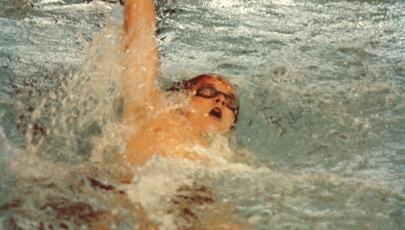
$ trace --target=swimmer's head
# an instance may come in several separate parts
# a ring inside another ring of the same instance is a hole
[[[215,74],[204,74],[182,82],[171,88],[171,90],[177,90],[181,89],[186,90],[191,95],[192,103],[192,109],[187,115],[187,116],[195,127],[202,133],[213,132],[218,132],[222,134],[227,134],[238,120],[239,108],[239,104],[235,90],[231,83],[226,78],[221,75]]]

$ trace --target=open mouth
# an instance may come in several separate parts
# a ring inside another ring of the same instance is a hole
[[[217,107],[213,109],[209,112],[209,115],[214,116],[216,118],[221,119],[222,117],[222,110],[219,108]]]

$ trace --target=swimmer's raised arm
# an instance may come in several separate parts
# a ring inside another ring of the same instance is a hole
[[[153,0],[127,0],[125,6],[125,20],[124,24],[125,34],[125,58],[124,62],[125,72],[123,78],[124,102],[124,109],[123,113],[124,119],[132,118],[136,110],[140,107],[144,107],[153,106],[156,95],[160,91],[159,86],[159,80],[157,76],[160,75],[160,63],[159,59],[155,33],[156,29],[156,20]]]

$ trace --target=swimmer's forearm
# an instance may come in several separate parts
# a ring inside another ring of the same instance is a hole
[[[128,48],[134,39],[141,34],[145,34],[146,33],[155,38],[156,22],[155,12],[153,0],[127,0],[125,6],[125,20],[124,24],[126,36],[126,48]]]
[[[125,7],[125,20],[124,24],[125,34],[125,58],[124,62],[125,72],[123,78],[124,102],[124,119],[131,119],[135,110],[141,106],[150,106],[153,102],[157,89],[159,85],[157,77],[160,73],[160,63],[158,55],[158,51],[155,34],[156,28],[156,21],[153,0],[127,0]]]

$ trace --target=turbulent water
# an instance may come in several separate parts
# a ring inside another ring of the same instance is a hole
[[[158,40],[165,83],[207,72],[218,72],[228,77],[237,88],[241,105],[240,120],[230,140],[234,159],[225,159],[223,147],[227,140],[218,140],[210,150],[219,157],[209,163],[155,157],[142,167],[128,168],[115,162],[114,157],[122,151],[125,129],[119,121],[119,107],[122,48],[123,5],[116,1],[50,0],[1,0],[0,13],[0,123],[0,229],[144,229],[152,226],[161,229],[210,229],[217,222],[244,229],[405,229],[405,2],[397,0],[368,0],[348,1],[326,0],[185,0],[157,2]],[[135,176],[130,183],[122,179],[129,170]]]

